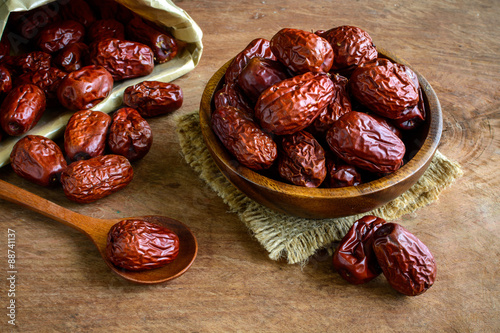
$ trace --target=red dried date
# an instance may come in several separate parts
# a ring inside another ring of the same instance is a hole
[[[58,184],[61,172],[68,166],[61,150],[56,143],[49,139],[39,135],[27,135],[18,141],[14,146],[10,156],[11,165],[14,172],[18,175],[32,182],[42,186],[50,186]]]
[[[11,90],[13,85],[12,82],[12,77],[11,73],[6,67],[2,66],[0,66],[0,96],[7,93]]]
[[[328,187],[333,188],[338,188],[352,186],[356,186],[362,183],[362,177],[360,172],[354,166],[344,163],[338,159],[333,159],[327,158],[327,171]]]
[[[270,48],[270,43],[267,39],[258,38],[253,40],[239,53],[235,57],[231,62],[225,73],[225,80],[226,84],[235,82],[238,76],[248,63],[249,60],[255,57],[259,57],[267,59],[276,60],[276,58],[272,52]]]
[[[31,72],[37,71],[43,69],[49,69],[51,66],[52,56],[48,53],[40,51],[34,51],[29,53],[15,57],[13,60],[13,65],[17,71],[22,73]]]
[[[408,75],[404,66],[396,64],[384,59],[380,59],[375,62],[369,62],[364,65],[357,68],[352,74],[349,81],[350,90],[353,96],[372,111],[387,118],[394,119],[400,119],[405,117],[409,109],[418,104],[419,98],[418,89],[410,76]]]
[[[338,75],[334,75],[329,78],[333,81],[334,90],[333,97],[327,108],[323,109],[315,120],[311,125],[315,133],[320,133],[324,134],[332,125],[336,121],[343,115],[353,110],[352,107],[349,95],[346,88],[348,81],[345,77]]]
[[[72,161],[92,158],[103,154],[106,146],[106,138],[111,121],[111,117],[107,114],[99,111],[86,110],[82,110],[74,113],[69,120],[64,133],[64,146],[67,158]]]
[[[375,255],[384,275],[392,287],[400,293],[410,296],[415,296],[421,294],[430,288],[433,284],[436,278],[436,263],[434,257],[425,244],[424,244],[414,235],[398,224],[394,223],[387,223],[378,229],[373,235],[373,248]]]
[[[321,72],[325,73],[329,71],[333,63],[334,55],[331,45],[323,38],[311,32],[298,29],[285,28],[277,32],[272,38],[270,42],[271,49],[276,58],[294,72],[298,74],[309,72]]]
[[[230,83],[228,84],[224,84],[222,88],[215,92],[213,99],[214,101],[215,108],[218,108],[226,106],[231,106],[237,108],[247,114],[252,119],[254,113],[253,109],[250,105],[245,95],[242,94],[235,83]]]
[[[138,77],[148,75],[153,71],[154,65],[154,55],[151,49],[146,45],[132,41],[121,40],[113,38],[109,38],[104,40],[100,40],[90,45],[90,59],[94,65],[104,66],[110,73],[115,81]]]
[[[124,220],[112,226],[108,233],[106,249],[106,255],[113,264],[121,268],[134,271],[138,271],[152,269],[161,267],[173,261],[177,257],[179,250],[179,238],[175,233],[167,228],[141,220]]]
[[[176,40],[168,33],[164,31],[161,31],[153,26],[150,22],[146,23],[141,17],[135,16],[127,25],[127,33],[130,39],[140,42],[150,47],[154,54],[154,58],[157,63],[164,63],[174,58],[177,54],[178,48]]]
[[[260,96],[255,107],[255,115],[263,129],[278,135],[283,135],[295,133],[309,126],[314,120],[329,104],[333,96],[333,83],[327,75],[323,74],[309,72],[280,82],[266,89]]]
[[[58,101],[57,96],[57,92],[60,84],[62,80],[66,77],[67,73],[58,69],[59,68],[52,67],[48,69],[41,69],[37,71],[33,72],[28,72],[19,76],[16,80],[16,84],[21,84],[30,83],[35,85],[39,87],[46,95],[47,105],[54,105]]]
[[[58,67],[62,70],[68,72],[76,71],[81,69],[85,65],[85,60],[88,54],[88,45],[79,42],[70,44],[60,51],[57,54],[53,61],[53,64]]]
[[[403,163],[403,159],[405,152],[405,145],[398,136],[381,124],[374,118],[366,114],[355,111],[351,111],[343,116],[337,121],[333,125],[327,132],[326,139],[331,150],[339,157],[348,163],[362,169],[370,171],[379,174],[384,174],[392,172],[400,168]]]
[[[130,161],[134,161],[143,158],[149,151],[151,147],[153,138],[151,129],[147,121],[143,118],[141,116],[138,111],[132,108],[122,108],[113,114],[112,123],[109,130],[108,139],[108,146],[112,153],[124,156]]]
[[[138,110],[142,117],[152,117],[173,112],[181,107],[183,102],[183,94],[181,88],[177,85],[170,83],[155,81],[144,81],[133,86],[126,88],[124,92],[123,99],[124,104],[130,107]]]
[[[133,169],[128,159],[120,155],[111,155],[113,154],[94,157],[90,159],[77,161],[70,164],[61,174],[61,181],[64,192],[67,198],[78,203],[87,203],[95,201],[118,191],[128,185],[133,180]]]
[[[325,153],[322,147],[312,135],[305,131],[301,131],[282,138],[278,162],[278,171],[281,177],[296,185],[310,187],[318,187],[324,180],[327,173],[325,161]]]
[[[378,263],[372,246],[374,233],[387,222],[375,216],[367,215],[356,221],[353,224],[338,246],[333,255],[333,266],[338,273],[347,281],[352,284],[362,284],[368,282],[378,276],[382,271]]]
[[[125,39],[125,29],[123,24],[114,19],[103,19],[94,22],[88,30],[87,35],[87,39],[91,42],[95,41],[109,38],[113,38],[123,40]]]
[[[57,93],[59,101],[63,106],[71,110],[90,109],[106,98],[112,90],[113,84],[113,79],[111,75],[103,66],[86,66],[76,71],[69,73],[60,83]]]
[[[25,133],[35,126],[45,111],[46,105],[46,98],[44,92],[34,84],[23,84],[17,86],[10,90],[0,107],[0,124],[3,130],[8,134],[13,136],[17,136]]]
[[[365,31],[357,27],[351,26],[339,26],[323,33],[320,35],[329,42],[335,55],[331,71],[340,73],[345,76],[349,76],[355,68],[356,69],[360,65],[377,58],[378,53],[369,34]]]
[[[243,112],[233,107],[228,106],[216,109],[212,114],[211,121],[211,127],[222,143],[235,158],[242,164],[253,170],[267,169],[272,165],[277,156],[277,148],[276,144],[268,134],[263,131]]]
[[[82,41],[85,31],[85,27],[76,21],[67,20],[65,21],[55,22],[42,29],[37,39],[37,46],[43,51],[49,53],[55,53],[70,44]]]
[[[255,103],[262,92],[271,86],[289,77],[288,76],[286,69],[280,62],[268,59],[257,57],[251,58],[236,80],[237,84],[248,98],[254,103]]]

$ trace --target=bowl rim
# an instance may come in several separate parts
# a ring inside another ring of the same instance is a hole
[[[204,141],[207,147],[220,157],[219,160],[225,167],[241,177],[246,181],[260,187],[270,188],[274,191],[286,195],[291,195],[295,197],[324,199],[341,198],[353,198],[382,191],[398,183],[406,182],[413,174],[410,170],[418,171],[425,167],[433,157],[440,141],[443,124],[441,106],[434,90],[426,79],[406,61],[393,53],[383,48],[376,47],[379,54],[393,61],[410,67],[416,74],[430,110],[427,115],[430,119],[428,134],[417,153],[397,171],[371,181],[355,186],[336,188],[313,188],[294,185],[264,176],[238,163],[230,163],[235,160],[224,147],[210,127],[210,120],[212,111],[212,100],[218,86],[232,60],[227,61],[210,79],[204,89],[199,109],[200,125]],[[210,146],[210,141],[216,144]]]

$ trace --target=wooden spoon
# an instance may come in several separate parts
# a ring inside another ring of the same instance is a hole
[[[160,268],[142,271],[130,271],[119,268],[115,266],[110,262],[105,253],[108,232],[113,225],[123,220],[132,218],[112,219],[103,219],[90,217],[68,210],[34,194],[13,185],[0,179],[0,198],[20,205],[42,214],[66,225],[75,228],[89,237],[97,247],[107,265],[111,268],[113,272],[126,279],[134,282],[146,284],[151,284],[163,282],[173,279],[181,275],[188,270],[195,259],[197,254],[198,248],[197,240],[189,228],[184,224],[176,220],[162,216],[152,216],[132,217],[135,219],[140,219],[163,226],[173,231],[178,235],[180,244],[178,256],[174,261]]]

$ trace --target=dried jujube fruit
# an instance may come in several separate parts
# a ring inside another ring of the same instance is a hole
[[[374,112],[382,116],[392,119],[399,119],[404,118],[410,109],[418,104],[419,98],[418,88],[415,84],[412,78],[407,72],[405,66],[392,62],[386,59],[378,59],[375,61],[369,62],[357,68],[352,74],[349,81],[349,86],[351,94],[364,105]]]
[[[145,156],[149,151],[151,147],[153,138],[151,129],[147,121],[140,115],[138,111],[132,108],[125,107],[120,109],[113,114],[112,121],[109,131],[107,142],[109,148],[112,153],[124,156],[131,161],[139,160]]]
[[[387,222],[383,219],[372,215],[367,215],[355,221],[338,246],[333,255],[333,267],[345,280],[352,284],[362,284],[368,282],[378,276],[382,271],[378,263],[372,246],[373,242],[373,233]]]
[[[123,101],[125,105],[136,109],[144,117],[152,117],[170,113],[179,109],[183,103],[183,93],[181,87],[172,83],[157,81],[144,81],[126,88],[123,95]]]
[[[279,151],[278,172],[282,178],[296,185],[310,187],[319,187],[325,178],[327,173],[325,161],[325,153],[323,148],[309,132],[301,131],[296,133],[282,137],[281,146]]]
[[[83,67],[79,70],[70,73],[60,82],[57,94],[60,103],[65,107],[71,110],[78,110],[89,109],[95,106],[107,97],[113,88],[113,79],[111,75],[104,67],[100,66],[91,65]]]
[[[228,67],[225,73],[225,80],[226,84],[235,82],[238,76],[248,63],[250,59],[255,57],[259,57],[267,59],[276,60],[276,58],[272,52],[270,46],[270,42],[267,40],[262,38],[258,38],[251,41],[242,51],[237,54]]]
[[[348,79],[338,74],[329,76],[333,83],[333,96],[328,106],[322,110],[314,121],[311,126],[316,133],[325,133],[332,125],[336,121],[343,115],[353,110],[352,109],[351,101],[347,89]]]
[[[415,296],[421,294],[430,288],[434,284],[436,277],[436,263],[432,254],[424,243],[414,235],[400,225],[395,223],[387,223],[378,229],[373,235],[373,250],[384,275],[392,287],[400,293],[410,296]]]
[[[314,120],[332,100],[334,86],[328,75],[319,73],[308,72],[303,74],[278,82],[262,92],[255,107],[255,116],[263,129],[278,135],[292,134],[305,128],[311,124]]]
[[[58,183],[61,172],[68,166],[61,150],[55,142],[48,138],[38,135],[27,135],[16,142],[10,155],[11,166],[14,172],[18,175],[32,182],[42,186],[50,186]]]
[[[81,110],[74,113],[69,120],[64,133],[64,146],[66,155],[69,161],[74,161],[92,158],[103,154],[106,147],[106,139],[111,121],[111,117],[107,114],[100,111],[85,110]]]
[[[351,111],[337,120],[327,132],[326,137],[327,142],[331,150],[340,158],[350,164],[362,169],[378,174],[385,174],[393,172],[400,168],[403,163],[403,159],[406,149],[405,145],[401,139],[390,130],[375,119],[367,114],[355,111]]]
[[[179,237],[172,231],[165,227],[142,220],[132,219],[124,220],[112,226],[108,233],[106,249],[106,255],[113,264],[124,269],[134,271],[139,271],[153,269],[161,267],[175,260],[178,255],[180,246]]]
[[[31,84],[21,84],[11,89],[0,106],[0,124],[5,133],[14,136],[18,136],[27,132],[37,124],[44,112],[46,107],[46,98],[44,93],[38,86]]]
[[[262,92],[274,84],[288,78],[287,70],[280,62],[268,59],[257,57],[255,57],[250,60],[238,77],[236,82],[246,96],[255,103]]]
[[[110,154],[98,156],[87,160],[82,160],[71,163],[61,174],[61,183],[65,194],[68,199],[80,203],[88,203],[98,200],[118,191],[126,186],[132,181],[134,173],[131,164],[125,156]]]
[[[345,25],[343,26],[336,27],[321,33],[320,36],[327,40],[332,47],[334,55],[331,71],[343,74],[344,76],[348,76],[360,65],[377,58],[378,53],[369,34],[361,28],[352,26]]]
[[[270,135],[266,133],[245,113],[231,106],[217,108],[212,114],[211,119],[211,128],[229,152],[242,164],[251,169],[256,170],[267,169],[272,165],[277,156],[277,147]]]
[[[297,74],[309,72],[320,72],[325,73],[329,71],[332,65],[334,57],[332,48],[328,41],[314,33],[298,29],[288,28],[284,28],[279,31],[271,38],[270,45],[272,51],[278,60],[291,70]]]

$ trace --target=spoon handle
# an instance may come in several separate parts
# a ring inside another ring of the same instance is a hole
[[[0,180],[0,198],[5,200],[22,206],[76,229],[82,232],[88,236],[90,236],[89,232],[94,229],[98,228],[98,223],[99,219],[93,218],[71,211],[52,202],[34,194],[2,180]]]

